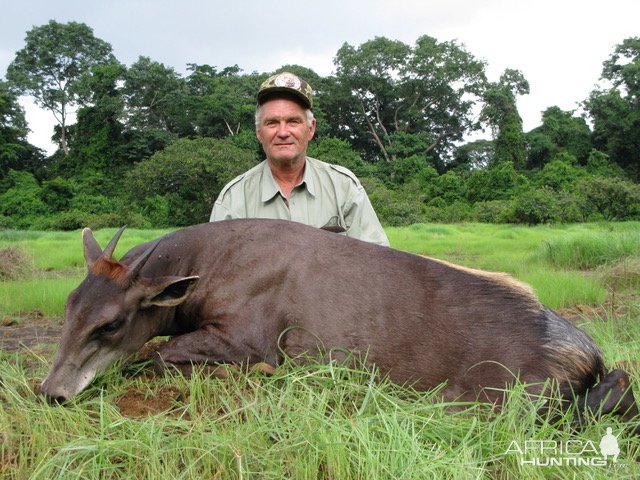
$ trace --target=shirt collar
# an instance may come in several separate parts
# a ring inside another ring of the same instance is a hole
[[[261,177],[261,201],[265,203],[273,199],[277,195],[281,193],[278,185],[274,178],[268,163],[265,159],[263,167],[263,173]],[[312,169],[311,163],[308,158],[305,159],[306,163],[302,181],[298,187],[302,186],[313,196],[315,196],[316,188],[314,176],[311,171]]]

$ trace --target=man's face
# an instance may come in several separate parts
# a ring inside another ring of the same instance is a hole
[[[309,126],[305,109],[294,101],[286,99],[273,99],[266,102],[260,107],[258,123],[256,127],[256,135],[264,150],[268,160],[279,165],[291,165],[305,158],[308,142],[312,139],[315,132],[315,118]]]

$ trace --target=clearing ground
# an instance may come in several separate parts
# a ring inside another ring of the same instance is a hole
[[[38,345],[46,345],[51,344],[56,345],[59,341],[62,328],[62,319],[46,318],[37,311],[18,320],[11,317],[3,318],[0,324],[0,350],[15,352],[23,348],[32,348]]]

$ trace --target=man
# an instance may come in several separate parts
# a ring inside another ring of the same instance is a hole
[[[213,207],[210,220],[214,221],[238,218],[270,218],[291,220],[313,226],[344,232],[348,236],[375,243],[388,246],[389,242],[364,189],[355,175],[344,167],[329,164],[306,156],[308,143],[314,136],[316,123],[313,113],[313,92],[307,82],[293,74],[285,72],[270,77],[262,84],[257,95],[256,124],[256,135],[266,155],[266,160],[233,180],[223,188]]]

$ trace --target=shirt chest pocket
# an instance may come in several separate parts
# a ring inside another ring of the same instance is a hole
[[[344,219],[339,216],[335,215],[330,218],[321,228],[321,229],[329,231],[336,233],[346,233],[347,229]]]

